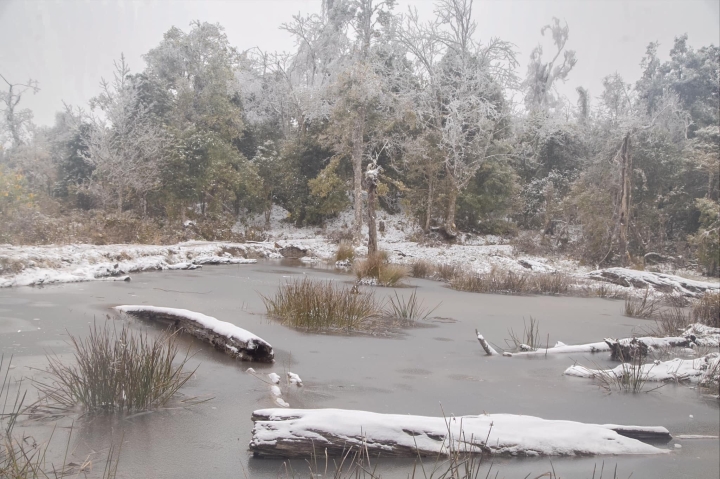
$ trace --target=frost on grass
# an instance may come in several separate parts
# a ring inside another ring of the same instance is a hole
[[[171,323],[192,335],[212,344],[216,348],[238,359],[265,362],[272,362],[274,357],[273,347],[266,341],[252,333],[233,324],[196,312],[184,309],[160,307],[144,305],[121,305],[114,308],[118,311],[151,320],[158,320]]]
[[[315,450],[326,452],[330,455],[338,455],[353,447],[366,447],[370,453],[379,453],[384,457],[409,457],[447,455],[454,451],[483,454],[518,456],[561,456],[619,454],[658,454],[668,451],[620,434],[669,438],[667,429],[660,427],[650,427],[585,424],[571,421],[547,420],[530,416],[498,414],[446,418],[372,413],[364,411],[332,409],[266,409],[255,411],[252,417],[255,423],[249,448],[257,457],[310,457]]]

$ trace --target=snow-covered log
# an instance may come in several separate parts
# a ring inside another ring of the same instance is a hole
[[[254,411],[252,418],[255,423],[249,447],[255,457],[281,457],[286,458],[309,457],[313,454],[338,456],[354,447],[364,447],[372,454],[379,454],[383,457],[410,457],[447,455],[454,451],[475,454],[521,456],[555,455],[560,456],[612,454],[658,454],[666,451],[628,436],[664,441],[671,439],[668,429],[660,427],[647,427],[588,424],[570,421],[548,420],[530,416],[499,414],[442,418],[405,415],[381,414],[363,411],[332,409],[264,409]]]
[[[237,326],[197,312],[183,309],[159,307],[143,305],[122,305],[114,308],[119,311],[148,320],[157,320],[169,323],[198,338],[211,344],[217,349],[235,358],[242,360],[262,362],[274,362],[274,352],[272,346],[264,340],[250,332]]]
[[[687,296],[697,296],[709,291],[716,291],[720,290],[720,283],[714,282],[705,282],[692,280],[678,276],[661,273],[645,271],[639,271],[625,268],[615,267],[590,272],[586,275],[590,279],[608,282],[625,287],[645,288],[652,287],[654,290],[666,293],[680,293]]]
[[[718,353],[712,353],[700,358],[687,360],[676,358],[665,362],[657,361],[641,365],[637,375],[647,381],[661,382],[668,381],[681,381],[700,382],[708,376],[708,371],[714,372],[713,368],[717,369]],[[603,370],[591,369],[578,365],[571,366],[563,373],[566,375],[586,378],[607,377],[621,377],[627,374],[635,374],[636,365],[625,363],[611,369]]]
[[[677,347],[688,347],[694,344],[703,345],[713,345],[716,340],[713,334],[705,334],[695,330],[696,336],[691,336],[688,327],[687,335],[683,332],[683,336],[659,338],[653,337],[645,337],[614,339],[607,338],[602,342],[589,343],[577,345],[567,345],[558,341],[552,348],[539,348],[535,350],[512,353],[512,356],[536,356],[550,354],[588,353],[611,352],[611,358],[618,360],[622,358],[629,359],[635,356],[628,351],[633,348],[641,348],[643,356],[650,350]]]

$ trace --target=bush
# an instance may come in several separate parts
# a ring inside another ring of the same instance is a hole
[[[344,242],[341,242],[335,254],[335,261],[347,261],[352,262],[354,259],[355,252],[352,245]]]
[[[408,270],[405,266],[390,264],[388,262],[388,254],[383,251],[379,251],[363,260],[356,261],[354,265],[354,271],[358,279],[372,278],[376,280],[379,285],[386,286],[395,286],[401,284],[404,279],[408,276]]]
[[[317,281],[304,278],[280,286],[273,298],[262,296],[268,314],[293,327],[314,331],[341,329],[349,331],[366,329],[366,322],[371,318],[380,315],[380,308],[373,294],[361,294],[331,281]]]
[[[51,378],[51,384],[37,383],[39,388],[49,400],[69,408],[79,404],[86,410],[92,412],[126,412],[147,410],[165,405],[189,379],[195,371],[185,373],[184,368],[189,358],[187,354],[177,362],[178,349],[173,335],[167,333],[155,338],[149,338],[147,334],[133,333],[124,323],[120,332],[106,326],[100,329],[95,324],[90,329],[90,334],[85,341],[70,335],[70,342],[74,349],[75,364],[67,365],[57,357],[49,357],[48,371]]]

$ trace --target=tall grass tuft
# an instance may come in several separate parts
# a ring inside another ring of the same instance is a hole
[[[527,274],[518,274],[511,271],[505,271],[493,267],[489,273],[477,273],[470,271],[462,271],[457,274],[451,279],[450,284],[452,288],[457,290],[484,293],[509,293],[522,294],[531,292]]]
[[[703,323],[703,324],[714,327],[720,327],[720,291],[715,292],[707,292],[694,303],[692,313],[694,321]]]
[[[100,328],[96,325],[91,326],[89,336],[84,340],[71,335],[70,342],[74,349],[75,364],[66,364],[57,357],[48,357],[51,383],[35,383],[48,400],[69,408],[79,404],[86,410],[92,412],[126,412],[147,410],[165,405],[189,379],[195,371],[185,373],[184,368],[190,357],[187,353],[177,361],[178,351],[174,335],[167,333],[152,339],[146,334],[132,332],[125,323],[120,331],[106,326]]]
[[[435,269],[434,265],[430,262],[424,259],[420,259],[411,263],[410,268],[410,273],[412,277],[417,278],[427,278],[431,277],[435,273]]]
[[[626,298],[624,306],[624,314],[629,317],[645,319],[651,318],[656,312],[658,308],[658,300],[651,296],[651,289],[647,287],[641,299],[630,297]]]
[[[268,314],[293,327],[314,331],[341,329],[349,331],[365,329],[367,321],[380,314],[380,308],[373,293],[354,293],[352,289],[337,284],[331,281],[318,281],[305,278],[301,280],[295,280],[281,285],[273,297],[262,297]]]
[[[643,356],[639,354],[631,358],[629,363],[623,361],[620,368],[619,373],[612,369],[610,370],[601,369],[596,366],[597,372],[595,376],[600,386],[608,392],[613,391],[636,393],[643,392],[647,382],[651,368],[646,371],[643,367]],[[654,388],[647,392],[652,391],[659,388]]]
[[[335,254],[335,261],[346,261],[351,262],[354,260],[355,252],[353,246],[350,244],[345,242],[341,242],[338,247]]]
[[[522,335],[518,335],[511,327],[508,332],[510,339],[505,342],[510,348],[516,351],[529,351],[536,350],[543,346],[541,343],[539,332],[539,320],[537,320],[531,316],[528,324],[523,318],[524,327]]]
[[[359,281],[366,278],[375,279],[379,285],[392,287],[401,284],[404,279],[408,276],[408,270],[405,266],[392,264],[388,263],[388,253],[383,251],[379,251],[369,256],[365,259],[356,261],[354,265],[354,271]]]
[[[411,324],[419,320],[425,320],[441,305],[439,304],[432,308],[425,307],[422,300],[418,300],[415,289],[406,301],[405,296],[399,296],[395,291],[395,297],[389,297],[389,303],[383,314],[387,316],[396,318],[405,324]]]

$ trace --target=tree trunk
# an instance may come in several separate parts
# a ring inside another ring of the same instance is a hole
[[[620,153],[621,161],[621,188],[620,209],[618,221],[619,241],[619,252],[622,257],[621,260],[623,266],[628,266],[630,257],[628,250],[628,230],[630,218],[631,208],[632,172],[632,161],[630,151],[630,133],[628,132],[624,138]]]
[[[458,194],[458,191],[455,185],[451,184],[449,189],[448,196],[448,203],[446,219],[444,229],[445,233],[448,237],[452,239],[456,237],[457,233],[455,224],[456,206]]]
[[[120,188],[118,194],[118,213],[121,214],[123,210],[123,190],[124,189]]]
[[[428,190],[426,212],[425,225],[424,230],[426,233],[430,230],[432,215],[432,206],[434,191],[434,176],[430,175],[428,179]]]
[[[355,222],[353,227],[354,233],[354,239],[356,243],[361,240],[362,222],[363,224],[362,211],[363,202],[362,199],[362,177],[363,179],[362,166],[363,143],[364,135],[364,119],[365,121],[364,107],[361,107],[358,111],[353,133],[352,158],[354,182],[354,212]]]
[[[369,235],[368,238],[368,256],[375,254],[378,250],[377,241],[376,214],[375,208],[377,184],[376,181],[368,180],[368,197],[367,202],[368,224]]]

